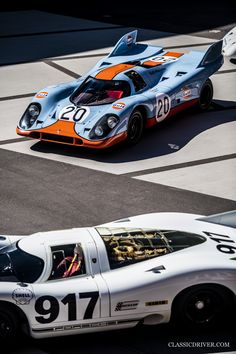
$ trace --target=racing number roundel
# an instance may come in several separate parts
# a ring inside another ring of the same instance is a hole
[[[78,122],[82,123],[84,120],[89,114],[89,108],[85,107],[77,107],[73,105],[70,105],[65,107],[60,111],[59,116],[59,118],[60,120],[69,121],[76,123]]]
[[[156,95],[156,118],[157,122],[159,122],[165,119],[169,113],[170,111],[171,105],[171,101],[170,97],[166,94],[161,94],[163,93]]]

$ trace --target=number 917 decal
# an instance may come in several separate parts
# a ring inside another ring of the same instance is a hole
[[[170,97],[166,94],[158,94],[156,97],[156,118],[157,122],[159,122],[165,119],[169,113],[170,111],[171,105],[171,101]]]
[[[82,123],[86,118],[89,114],[90,112],[89,108],[85,107],[77,107],[73,105],[70,105],[65,107],[60,111],[59,115],[59,119],[65,121],[70,121],[75,123],[79,122]]]

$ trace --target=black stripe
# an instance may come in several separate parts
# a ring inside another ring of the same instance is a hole
[[[54,35],[54,34],[79,32],[94,31],[105,30],[109,30],[119,28],[117,29],[123,28],[127,28],[127,26],[121,26],[118,25],[116,26],[99,27],[89,28],[80,29],[64,30],[53,31],[37,32],[30,33],[14,34],[4,35],[0,35],[0,39],[5,38],[9,38],[26,37],[33,36],[50,35]]]
[[[0,140],[0,145],[10,144],[14,143],[18,142],[16,143],[24,141],[33,140],[27,137],[22,137],[20,138],[9,139],[1,141]]]
[[[229,73],[236,72],[236,69],[230,69],[228,70],[224,70],[215,72],[214,75],[217,74],[224,74]]]
[[[209,158],[182,163],[165,166],[149,169],[123,174],[122,175],[122,176],[135,177],[160,172],[171,170],[195,166],[203,164],[206,164],[214,162],[227,160],[230,159],[236,158],[236,153],[232,153],[234,154],[231,154],[220,156]]]
[[[72,77],[77,79],[78,78],[82,76],[56,63],[51,61],[52,60],[42,60],[42,62],[62,72]]]
[[[172,49],[183,48],[194,47],[203,46],[207,46],[211,45],[215,43],[215,41],[213,42],[202,43],[194,44],[190,44],[186,45],[182,44],[183,45],[169,46],[163,48],[165,49]]]
[[[1,97],[0,96],[0,101],[3,101],[15,99],[19,99],[23,98],[32,97],[37,93],[34,92],[32,93],[24,94],[16,95]]]
[[[106,56],[111,53],[101,53],[99,54],[100,53],[96,54],[82,55],[71,56],[59,57],[53,57],[49,59],[52,60],[57,61],[62,60],[79,59],[89,58],[98,57],[102,56],[102,57]]]

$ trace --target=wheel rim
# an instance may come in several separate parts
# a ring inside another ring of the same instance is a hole
[[[142,119],[140,115],[138,114],[134,114],[132,117],[129,128],[129,139],[132,141],[134,141],[140,137],[142,132]]]
[[[200,291],[190,296],[186,303],[185,308],[185,313],[188,319],[192,322],[196,324],[207,324],[213,320],[216,316],[222,306],[219,295],[212,291],[208,290],[203,290],[205,291]]]
[[[210,86],[208,85],[206,85],[202,90],[200,98],[200,104],[202,108],[206,108],[210,105],[212,98],[212,91]]]
[[[0,337],[5,338],[9,336],[12,332],[12,323],[10,319],[8,319],[8,317],[2,314],[0,314]]]

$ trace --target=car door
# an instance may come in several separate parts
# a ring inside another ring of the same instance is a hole
[[[87,260],[87,254],[83,253],[83,271],[68,275],[71,265],[68,266],[59,274],[55,272],[55,261],[60,263],[65,262],[58,255],[59,253],[64,256],[64,259],[69,258],[74,259],[74,255],[68,256],[68,249],[73,249],[76,244],[51,247],[52,257],[53,257],[52,268],[50,275],[47,281],[33,285],[34,291],[34,307],[31,314],[31,326],[34,331],[47,331],[51,330],[82,329],[82,322],[89,323],[100,318],[101,313],[100,308],[100,298],[99,287],[94,277],[91,273]],[[81,250],[84,246],[80,244]]]

